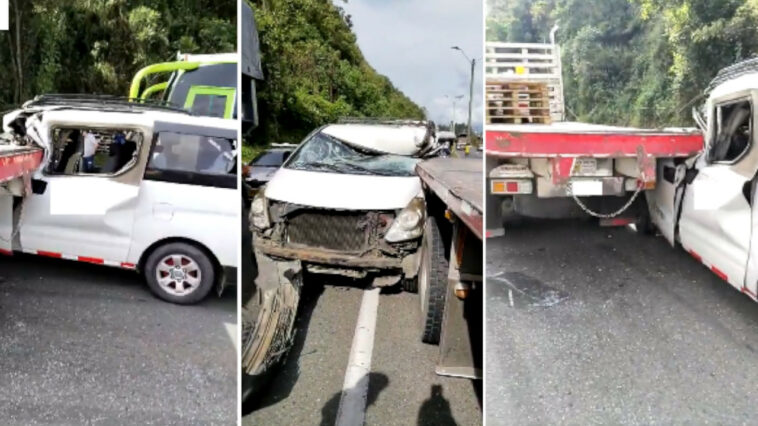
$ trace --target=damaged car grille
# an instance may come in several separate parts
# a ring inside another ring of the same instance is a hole
[[[287,243],[331,250],[349,252],[358,252],[366,250],[373,245],[383,232],[392,219],[391,214],[374,212],[360,212],[321,210],[302,210],[292,214],[287,221]]]

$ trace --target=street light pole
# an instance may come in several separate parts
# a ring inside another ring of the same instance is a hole
[[[451,130],[454,134],[455,133],[455,129],[456,111],[456,97],[453,97],[452,99],[453,111],[451,123]]]
[[[474,82],[474,78],[476,59],[469,59],[465,52],[461,48],[457,46],[453,46],[452,49],[460,51],[467,61],[470,62],[471,67],[470,84],[469,101],[468,114],[467,133],[468,143],[471,144],[472,140],[472,131],[471,127],[472,117],[473,95]]]
[[[450,96],[452,95],[445,95],[445,98],[453,100],[452,101],[452,107],[453,105],[451,124],[450,130],[455,134],[455,128],[457,112],[456,104],[458,100],[462,99],[465,95]]]

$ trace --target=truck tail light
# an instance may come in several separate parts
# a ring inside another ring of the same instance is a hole
[[[510,179],[506,180],[502,179],[491,180],[490,187],[491,194],[531,194],[533,190],[533,185],[531,180],[519,179]]]

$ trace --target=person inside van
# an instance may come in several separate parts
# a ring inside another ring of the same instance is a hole
[[[86,131],[84,138],[84,143],[82,161],[82,171],[85,173],[94,173],[95,171],[94,158],[99,144],[98,140],[92,131]]]
[[[117,130],[113,137],[113,141],[109,147],[109,156],[106,165],[103,169],[103,173],[116,173],[129,163],[132,159],[136,150],[136,143],[128,138],[126,134],[123,131]]]

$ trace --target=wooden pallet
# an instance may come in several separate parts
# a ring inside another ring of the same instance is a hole
[[[486,110],[487,124],[504,123],[536,123],[547,124],[551,123],[550,91],[548,85],[543,82],[498,82],[488,81],[487,85],[486,98]]]

